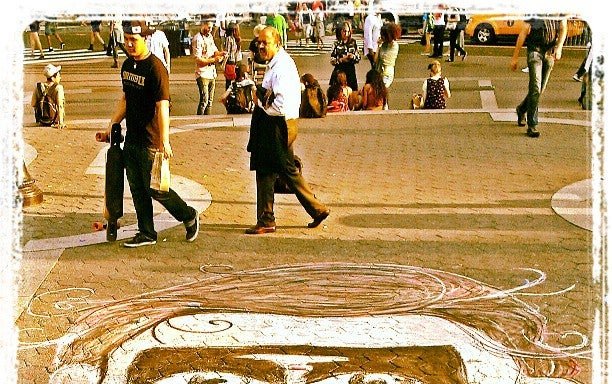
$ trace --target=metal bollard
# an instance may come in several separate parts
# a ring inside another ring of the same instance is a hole
[[[35,181],[31,176],[28,171],[24,160],[23,165],[23,179],[22,183],[18,187],[19,192],[22,197],[23,201],[22,205],[25,207],[41,203],[43,200],[43,192],[36,186]]]

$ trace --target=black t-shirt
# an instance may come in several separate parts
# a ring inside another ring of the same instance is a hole
[[[155,112],[155,105],[157,101],[170,100],[168,73],[161,60],[151,53],[145,60],[137,61],[130,57],[123,62],[121,76],[126,102],[126,143],[147,147],[159,148],[160,138],[159,128],[152,123]]]
[[[526,39],[526,43],[528,50],[537,50],[543,52],[547,51],[554,47],[560,27],[560,21],[558,20],[536,18],[525,21],[531,25],[531,29]]]

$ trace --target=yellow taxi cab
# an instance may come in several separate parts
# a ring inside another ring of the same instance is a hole
[[[488,44],[503,40],[515,41],[525,23],[526,16],[519,14],[475,14],[470,17],[465,30],[466,37],[470,38],[474,43],[481,44]],[[570,18],[568,21],[568,30],[567,37],[569,38],[580,35],[584,32],[585,22],[576,18]]]

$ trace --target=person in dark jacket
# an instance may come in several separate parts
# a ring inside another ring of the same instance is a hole
[[[284,49],[278,31],[271,27],[267,27],[260,32],[258,43],[260,57],[268,63],[267,70],[256,93],[257,105],[252,116],[250,134],[247,150],[251,153],[250,169],[256,171],[257,195],[257,224],[245,230],[247,234],[259,234],[275,232],[276,224],[274,213],[274,185],[277,178],[281,178],[295,195],[313,220],[307,227],[312,228],[319,226],[328,216],[331,210],[318,201],[296,166],[293,144],[297,136],[297,121],[299,114],[301,95],[300,78],[294,61]]]

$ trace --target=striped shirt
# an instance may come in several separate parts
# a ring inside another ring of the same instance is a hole
[[[560,21],[551,19],[536,19],[530,19],[525,21],[531,25],[531,29],[525,42],[529,51],[537,50],[543,52],[545,52],[553,48],[556,42],[557,36],[560,29]]]

